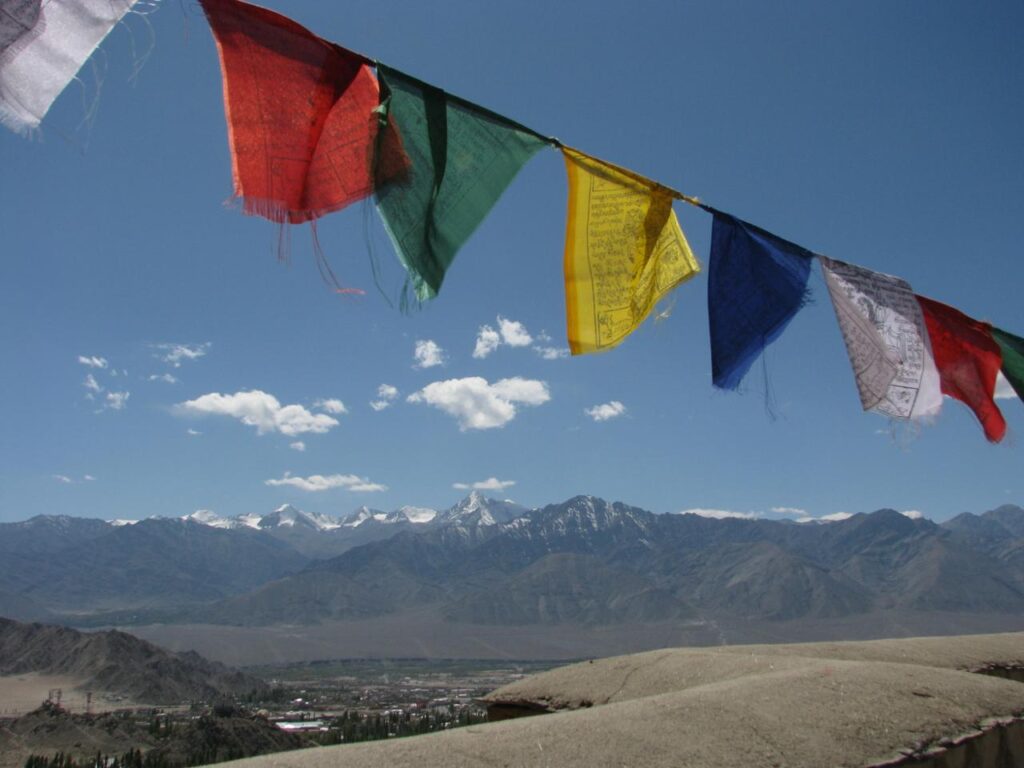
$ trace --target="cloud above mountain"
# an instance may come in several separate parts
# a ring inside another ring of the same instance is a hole
[[[503,427],[517,416],[517,406],[537,406],[550,401],[550,394],[546,382],[515,377],[500,380],[492,384],[482,377],[467,377],[434,382],[408,397],[406,402],[427,404],[444,412],[456,419],[461,431],[490,429]]]
[[[607,403],[596,405],[590,408],[585,409],[585,413],[596,422],[602,422],[617,418],[625,414],[627,409],[622,402],[613,400]]]
[[[163,362],[176,368],[181,366],[183,361],[193,361],[205,356],[212,345],[211,341],[198,344],[162,343],[150,345],[156,351],[155,356]]]
[[[479,329],[472,357],[478,359],[486,358],[502,345],[513,347],[527,347],[533,343],[533,338],[523,323],[503,317],[499,315],[497,319],[498,330],[489,325],[482,325]]]
[[[176,405],[174,410],[181,415],[194,416],[229,416],[257,429],[258,434],[277,432],[287,436],[295,436],[307,433],[323,434],[339,424],[335,418],[323,413],[313,413],[298,404],[282,405],[276,397],[260,390],[248,390],[230,394],[210,393]]]
[[[320,399],[314,402],[314,407],[331,414],[336,415],[340,415],[348,413],[347,408],[341,400],[334,398],[328,399]]]
[[[80,355],[77,359],[78,363],[92,368],[101,369],[106,369],[108,366],[108,362],[105,358],[97,356],[86,356]]]
[[[500,480],[494,476],[487,479],[471,483],[465,483],[459,482],[453,483],[452,487],[457,490],[499,491],[503,491],[508,488],[515,485],[517,481],[507,480]]]
[[[377,394],[377,399],[370,402],[370,407],[375,411],[381,411],[391,406],[397,398],[399,394],[399,390],[395,386],[384,383],[378,387]]]
[[[445,355],[443,350],[434,340],[416,340],[414,350],[414,363],[413,367],[419,369],[425,369],[443,365],[445,361]]]
[[[756,512],[742,512],[730,510],[707,508],[691,508],[687,509],[681,510],[676,514],[685,515],[689,514],[712,519],[729,519],[731,518],[752,520],[760,518],[760,514]]]
[[[316,474],[305,477],[294,476],[286,472],[282,478],[265,480],[265,485],[277,487],[293,487],[308,492],[322,492],[339,488],[355,492],[382,492],[387,490],[387,485],[372,482],[368,479],[351,474],[340,474],[324,475]]]

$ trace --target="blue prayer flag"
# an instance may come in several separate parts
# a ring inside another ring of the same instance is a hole
[[[762,353],[765,347],[779,336],[796,313],[806,302],[808,292],[807,285],[813,253],[747,223],[710,208],[714,216],[709,269],[708,302],[712,358],[713,385],[720,388],[736,389],[756,358]]]

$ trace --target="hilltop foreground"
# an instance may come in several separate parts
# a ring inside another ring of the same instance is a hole
[[[1024,633],[995,635],[779,646],[739,646],[711,649],[670,649],[577,664],[547,672],[499,689],[486,698],[495,717],[550,712],[420,737],[270,755],[234,763],[240,768],[382,766],[664,766],[713,768],[786,766],[792,768],[900,766],[1012,768],[1024,763]]]

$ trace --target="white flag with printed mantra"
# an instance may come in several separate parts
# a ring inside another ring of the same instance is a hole
[[[909,284],[901,279],[821,256],[820,260],[840,328],[853,369],[863,408],[899,419],[913,419],[937,415],[942,405],[940,381],[920,306]]]
[[[132,7],[137,0],[0,0],[0,123],[20,133],[26,133],[38,127],[52,104],[104,38]]]

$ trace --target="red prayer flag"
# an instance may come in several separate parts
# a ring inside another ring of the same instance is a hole
[[[989,441],[998,442],[1005,436],[1006,422],[994,400],[996,378],[1002,364],[1002,356],[999,346],[991,336],[991,325],[973,319],[956,309],[925,297],[917,296],[930,337],[935,362],[939,372],[942,392],[963,402],[972,409],[979,420]]]
[[[232,158],[235,195],[243,201],[243,210],[275,221],[297,223],[313,220],[367,196],[374,191],[372,158],[377,140],[378,124],[375,112],[379,99],[378,85],[367,59],[320,38],[283,15],[237,0],[201,0],[218,46],[222,69],[225,107]],[[397,142],[387,141],[392,176],[403,171],[407,162]]]

